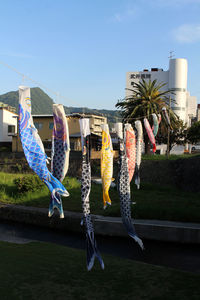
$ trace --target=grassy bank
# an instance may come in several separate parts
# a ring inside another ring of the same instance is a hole
[[[160,160],[158,161],[163,160],[173,160],[182,159],[186,159],[194,157],[198,157],[199,156],[200,158],[200,154],[198,153],[196,154],[179,154],[181,155],[170,154],[168,158],[167,155],[153,154],[155,155],[150,154],[152,155],[148,155],[146,154],[142,155],[142,160]]]
[[[85,260],[85,251],[72,249],[65,247],[52,244],[42,243],[32,243],[23,245],[19,245],[0,242],[1,267],[0,270],[0,283],[1,299],[86,299],[149,299],[175,299],[199,299],[200,292],[199,275],[180,271],[172,269],[135,262],[130,260],[112,257],[108,255],[104,255],[105,271],[101,270],[97,260],[91,272],[86,271]]]
[[[134,218],[147,219],[154,219],[180,221],[191,222],[200,222],[200,217],[199,213],[200,209],[200,193],[184,192],[169,186],[167,187],[153,184],[143,183],[140,190],[137,190],[133,182],[131,188],[132,201],[137,203],[132,206],[132,215]],[[40,207],[48,207],[50,195],[49,191],[45,185],[37,191],[32,192],[19,193],[13,180],[24,175],[0,173],[0,201],[4,203]],[[113,204],[103,211],[102,192],[102,185],[92,184],[91,197],[90,195],[91,213],[101,215],[120,216],[120,212],[119,197],[116,188],[110,188],[110,196]],[[64,180],[64,184],[71,195],[67,198],[63,198],[63,205],[65,210],[80,212],[82,211],[81,204],[81,191],[80,182],[75,178],[68,177]],[[33,175],[25,175],[29,177]]]

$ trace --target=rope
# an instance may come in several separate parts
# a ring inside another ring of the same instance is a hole
[[[150,115],[146,115],[139,117],[134,118],[132,117],[133,118],[126,117],[128,118],[118,117],[117,116],[114,118],[121,120],[126,120],[127,118],[127,121],[132,120],[137,120],[147,118],[151,115],[153,114],[148,114]],[[159,113],[163,110],[162,109],[157,112]]]
[[[20,76],[22,77],[22,83],[26,79],[30,81],[40,87],[43,88],[56,96],[57,101],[61,98],[66,101],[66,102],[70,104],[72,103],[76,105],[78,105],[78,103],[74,101],[71,100],[71,103],[69,103],[69,100],[63,96],[58,92],[54,91],[55,90],[50,89],[43,84],[33,79],[29,76],[19,71],[15,68],[9,65],[2,61],[0,61],[0,65],[1,64],[19,75]],[[128,120],[137,120],[141,119],[146,118],[149,116],[147,115],[145,116],[133,118],[128,118]],[[113,118],[120,120],[124,120],[124,118],[123,117],[113,116]],[[82,111],[83,115],[85,113],[85,109],[83,106]],[[158,112],[160,113],[162,109]]]

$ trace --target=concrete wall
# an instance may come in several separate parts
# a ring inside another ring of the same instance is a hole
[[[194,156],[194,157],[182,159],[172,160],[153,161],[147,160],[142,160],[140,173],[141,177],[141,182],[145,182],[155,184],[167,185],[171,185],[186,191],[200,192],[199,177],[200,179],[200,156]],[[22,170],[31,172],[31,169],[29,168],[24,156],[23,152],[16,153],[0,152],[0,171],[15,172],[16,170],[15,164],[22,165]],[[81,151],[70,151],[70,158],[68,175],[70,176],[81,177],[81,163],[82,155]],[[100,171],[100,151],[96,152],[92,151],[91,158],[92,176],[99,177],[101,176]],[[116,158],[114,160],[114,177],[117,177],[118,171],[118,164]],[[117,158],[117,151],[115,151],[115,156]],[[47,152],[47,155],[49,156],[52,154]]]
[[[197,97],[193,96],[192,97],[188,91],[187,94],[187,104],[186,102],[187,110],[187,119],[186,121],[189,128],[191,125],[191,119],[197,116]]]

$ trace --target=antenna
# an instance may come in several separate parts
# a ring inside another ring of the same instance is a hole
[[[167,58],[172,59],[175,55],[172,53],[175,51],[170,51],[170,56]]]

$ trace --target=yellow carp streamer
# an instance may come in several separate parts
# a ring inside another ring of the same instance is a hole
[[[113,174],[113,150],[111,138],[109,133],[109,129],[107,124],[103,124],[102,126],[101,124],[102,132],[102,140],[101,159],[101,175],[103,191],[103,202],[104,208],[106,208],[107,204],[111,205],[111,200],[108,193],[111,183],[114,179],[112,178]]]

